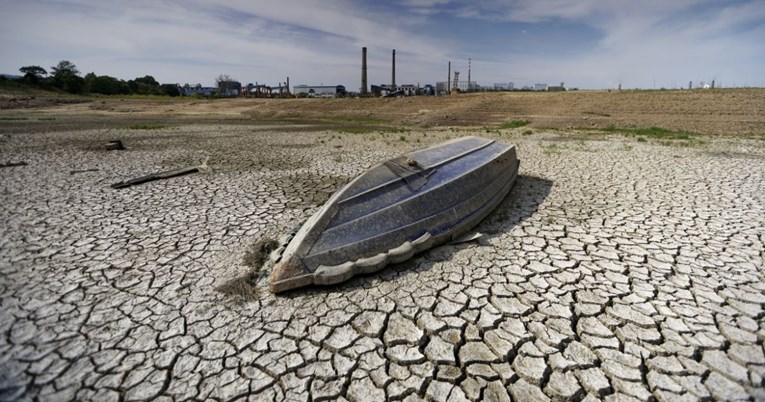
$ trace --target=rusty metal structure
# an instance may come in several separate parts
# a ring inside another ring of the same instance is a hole
[[[454,74],[454,81],[452,86],[451,87],[451,95],[455,95],[459,93],[459,71],[455,71]]]

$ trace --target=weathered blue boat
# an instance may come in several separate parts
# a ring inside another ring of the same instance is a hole
[[[305,223],[289,241],[276,251],[275,264],[270,280],[270,289],[275,293],[313,284],[322,285],[339,283],[359,274],[374,272],[389,264],[405,261],[417,253],[437,245],[457,239],[475,226],[493,210],[507,195],[517,176],[519,165],[515,147],[479,137],[464,137],[422,150],[409,153],[374,166],[334,193],[324,206]]]

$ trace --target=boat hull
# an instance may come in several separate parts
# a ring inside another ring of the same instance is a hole
[[[370,169],[336,192],[324,206],[307,221],[283,249],[278,250],[270,285],[273,293],[313,284],[324,285],[339,283],[355,275],[374,272],[389,264],[405,261],[417,253],[461,236],[480,222],[505,198],[516,178],[519,164],[515,147],[476,137],[464,137],[420,151],[416,151],[384,162]]]

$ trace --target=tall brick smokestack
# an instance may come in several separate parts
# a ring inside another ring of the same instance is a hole
[[[391,84],[393,89],[395,90],[396,84],[396,52],[394,48],[392,51],[392,79]]]
[[[362,46],[362,59],[361,82],[361,92],[360,90],[361,95],[366,95],[368,86],[367,85],[367,48]]]

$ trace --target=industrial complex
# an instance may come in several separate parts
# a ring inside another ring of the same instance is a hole
[[[497,91],[512,91],[516,90],[531,91],[565,91],[564,82],[557,86],[550,86],[545,83],[537,83],[532,86],[524,86],[516,89],[514,82],[497,83],[482,86],[472,79],[472,60],[468,59],[467,79],[460,79],[460,72],[456,70],[452,72],[450,60],[447,67],[447,80],[439,81],[434,84],[396,84],[396,49],[391,50],[391,79],[389,83],[369,84],[367,77],[367,47],[362,47],[361,74],[361,85],[357,91],[348,91],[344,85],[315,85],[301,84],[290,87],[289,76],[285,81],[273,86],[257,83],[244,85],[240,82],[232,80],[217,81],[217,87],[204,87],[200,84],[193,86],[186,84],[178,88],[181,95],[186,96],[250,97],[260,98],[285,97],[333,98],[337,97],[354,96],[396,97],[401,96],[419,96],[454,95],[459,93]]]

